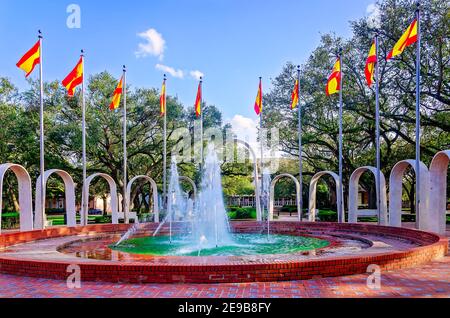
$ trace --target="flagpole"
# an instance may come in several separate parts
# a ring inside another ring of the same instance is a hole
[[[87,175],[86,152],[86,117],[85,94],[85,82],[84,59],[84,50],[81,50],[82,68],[83,68],[82,72],[83,76],[82,85],[82,97],[81,95],[82,101],[82,158],[83,174],[82,205],[83,222],[83,226],[88,224],[88,202],[89,198],[88,195],[88,191],[86,183]]]
[[[342,48],[340,48],[338,53],[338,57],[340,62],[340,73],[339,104],[339,174],[340,190],[337,196],[338,199],[337,206],[339,222],[341,223],[345,222],[345,212],[343,208],[344,204],[343,199],[343,90],[342,92],[343,86],[343,77]]]
[[[164,106],[164,124],[163,131],[164,129],[163,136],[164,139],[163,144],[164,149],[163,168],[163,204],[164,208],[166,208],[167,200],[167,113],[166,96],[166,92],[164,92],[164,97],[163,95],[164,101],[163,100]],[[164,74],[164,80],[163,84],[165,90],[166,80],[167,82],[166,74]]]
[[[299,206],[300,212],[300,221],[302,221],[303,209],[303,160],[302,153],[303,149],[302,142],[302,117],[300,103],[300,64],[297,68],[298,76],[298,84],[299,86],[297,108],[298,106],[298,127],[299,149],[299,174],[300,192],[300,196],[299,200],[300,208]]]
[[[127,98],[126,87],[126,67],[124,64],[123,69],[123,125],[123,180],[123,207],[124,213],[125,223],[129,224],[128,213],[128,204],[126,196],[127,184],[127,106],[126,102]]]
[[[201,97],[200,101],[201,113],[201,141],[200,156],[201,158],[200,169],[202,169],[204,160],[204,148],[203,129],[204,131],[203,122],[204,118],[203,109],[203,77],[200,77],[200,83]]]
[[[382,226],[382,221],[385,222],[384,217],[381,212],[381,151],[380,128],[380,115],[379,92],[379,61],[378,57],[379,47],[379,34],[377,29],[375,36],[375,54],[376,58],[375,73],[376,97],[376,164],[377,168],[376,177],[376,184],[377,202],[378,224]]]
[[[415,188],[416,196],[416,224],[420,224],[420,208],[421,198],[420,193],[421,175],[420,171],[421,153],[421,148],[420,150],[421,142],[421,125],[420,121],[421,117],[420,110],[420,96],[421,88],[420,84],[421,76],[421,47],[420,8],[420,1],[417,1],[417,8],[416,12],[417,24],[417,40],[416,63],[416,165],[415,169],[416,179],[416,190]]]
[[[41,211],[35,211],[41,213],[42,225],[42,229],[46,228],[45,227],[45,194],[44,196],[45,190],[45,176],[44,178],[45,170],[45,161],[44,138],[44,94],[43,71],[43,56],[42,52],[43,38],[42,33],[39,29],[38,35],[40,46],[40,107],[40,173],[41,177],[40,182],[41,189],[40,193],[41,205]]]
[[[261,166],[260,170],[261,176],[261,195],[260,193],[261,198],[261,202],[264,202],[264,152],[263,131],[263,116],[264,108],[262,103],[261,101],[260,125],[260,138],[261,158]],[[262,216],[260,217],[263,217],[264,213],[264,203],[262,203]],[[259,77],[260,81],[260,88],[262,87],[262,77]],[[262,96],[262,89],[260,89],[260,91],[261,96],[260,97],[262,102],[263,97]],[[269,214],[268,217],[269,219]]]

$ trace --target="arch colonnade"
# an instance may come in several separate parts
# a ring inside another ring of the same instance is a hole
[[[437,233],[445,233],[446,225],[446,209],[447,171],[450,160],[450,149],[436,154],[432,161],[429,170],[424,163],[420,164],[422,178],[420,186],[422,199],[419,208],[419,214],[416,219],[416,228]],[[387,195],[385,176],[381,173],[381,193],[377,193],[377,202],[381,202],[379,221],[380,225],[401,226],[402,206],[402,185],[404,174],[408,168],[415,169],[415,160],[406,160],[398,162],[391,171],[389,183],[389,208],[387,204],[388,193]],[[43,229],[47,226],[46,215],[34,214],[32,204],[32,188],[31,179],[25,168],[16,164],[8,163],[0,165],[0,193],[3,193],[4,175],[9,171],[13,172],[18,181],[18,199],[20,207],[20,231],[29,231],[35,229]],[[358,223],[358,216],[370,214],[377,216],[373,211],[358,210],[358,194],[359,180],[364,173],[371,173],[376,177],[376,167],[362,167],[355,170],[350,178],[349,187],[348,210],[348,223]],[[63,170],[54,169],[44,172],[44,185],[52,175],[60,177],[64,181],[67,226],[72,227],[78,225],[76,219],[75,196],[75,185],[71,176]],[[327,176],[333,178],[336,188],[336,193],[343,193],[343,188],[336,173],[329,171],[324,171],[314,175],[310,183],[309,200],[309,211],[308,220],[312,222],[316,221],[316,198],[317,184],[322,178]],[[96,173],[86,179],[86,188],[88,192],[93,179],[102,178],[108,183],[111,197],[111,212],[113,224],[119,224],[119,202],[116,183],[108,174]],[[153,205],[154,221],[159,223],[159,215],[158,192],[156,182],[148,176],[136,176],[128,183],[126,194],[129,201],[132,189],[135,182],[142,180],[150,183],[153,197]],[[298,221],[302,220],[302,213],[299,202],[301,198],[299,181],[290,174],[281,174],[272,181],[269,204],[269,217],[273,220],[273,211],[274,191],[276,183],[283,178],[290,178],[295,182],[297,195]],[[236,139],[235,142],[242,145],[248,149],[254,160],[255,195],[259,193],[258,168],[255,153],[247,143]],[[338,202],[338,222],[346,222],[344,202]],[[257,219],[262,222],[261,205],[259,195],[256,195]],[[188,182],[193,188],[194,196],[198,193],[194,182],[186,177],[180,177],[180,181]],[[36,195],[35,211],[42,211],[41,206],[46,202],[40,202],[40,196]],[[88,221],[86,210],[81,216],[80,225],[87,225]],[[36,194],[40,192],[40,176],[37,181]],[[124,214],[125,223],[129,222],[128,212]],[[0,207],[2,207],[2,195],[0,195]],[[0,211],[0,233],[1,231],[1,209]]]

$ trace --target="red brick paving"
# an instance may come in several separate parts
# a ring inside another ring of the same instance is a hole
[[[0,275],[0,297],[23,298],[45,298],[49,297],[66,298],[203,298],[329,298],[405,297],[417,297],[450,298],[450,255],[440,260],[416,268],[392,271],[382,273],[381,290],[369,290],[366,283],[368,275],[357,275],[334,278],[321,278],[304,281],[278,282],[270,283],[228,284],[207,285],[197,284],[176,285],[150,284],[120,284],[93,282],[82,282],[81,289],[69,289],[64,282],[56,280]]]

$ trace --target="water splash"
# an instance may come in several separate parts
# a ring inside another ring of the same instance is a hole
[[[261,188],[260,193],[261,197],[262,213],[264,215],[266,215],[267,225],[267,230],[268,240],[270,240],[270,224],[271,220],[270,219],[269,202],[271,186],[271,181],[272,183],[270,171],[266,168],[263,172],[263,185]]]
[[[115,245],[116,246],[118,246],[125,241],[129,239],[140,229],[141,225],[140,223],[135,223],[120,239]]]
[[[212,144],[208,146],[207,154],[203,168],[202,175],[201,189],[197,199],[194,212],[193,239],[199,240],[201,237],[206,238],[202,244],[208,248],[233,243],[230,233],[228,216],[226,211],[223,197],[222,182],[220,163],[216,152]]]
[[[203,249],[209,249],[221,246],[227,246],[235,244],[232,238],[228,216],[225,207],[223,195],[221,169],[219,160],[213,145],[209,145],[202,173],[202,180],[200,190],[194,204],[181,189],[177,164],[174,157],[172,161],[168,196],[167,213],[164,220],[153,234],[155,238],[165,225],[169,224],[169,233],[170,243],[172,243],[172,222],[190,222],[192,225],[190,232],[183,236],[183,241],[189,244],[193,250],[198,250],[199,256]],[[138,230],[132,228],[118,243],[117,245],[132,237]]]

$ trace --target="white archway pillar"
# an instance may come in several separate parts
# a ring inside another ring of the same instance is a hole
[[[368,166],[366,167],[362,167],[355,170],[352,175],[349,182],[349,201],[348,205],[349,209],[349,223],[358,223],[358,203],[359,181],[361,177],[364,173],[368,172],[372,173],[375,177],[376,183],[378,182],[377,177],[377,168]],[[387,197],[386,182],[385,177],[383,173],[381,173],[381,178],[380,182],[381,186],[381,194],[377,193],[377,206],[379,201],[381,203],[380,210],[381,214],[379,218],[379,225],[388,225],[387,204]]]
[[[112,220],[112,224],[119,224],[118,218],[119,220],[118,213],[118,203],[117,186],[115,182],[112,177],[106,174],[102,173],[97,173],[90,176],[86,179],[86,184],[85,188],[88,194],[89,192],[90,186],[92,182],[95,178],[101,178],[105,179],[108,183],[110,189],[111,203]],[[81,215],[81,225],[88,225],[88,211],[84,211]],[[87,195],[87,200],[90,197]]]
[[[292,175],[290,174],[282,174],[275,177],[271,184],[270,192],[269,209],[269,215],[270,221],[273,221],[274,203],[275,187],[278,181],[283,178],[289,178],[293,180],[296,186],[296,197],[297,211],[298,221],[301,222],[302,220],[302,212],[300,208],[301,193],[301,189],[299,181]]]
[[[14,173],[18,181],[18,188],[20,211],[20,231],[29,231],[33,230],[33,222],[32,199],[32,190],[31,179],[28,173],[25,168],[19,165],[15,164],[8,163],[0,165],[0,234],[1,232],[1,219],[3,203],[2,201],[3,193],[3,189],[4,177],[7,171],[10,170]]]
[[[197,187],[193,180],[190,178],[185,176],[181,176],[180,175],[179,180],[183,182],[183,181],[189,183],[191,186],[193,190],[194,199],[198,198],[197,197]]]
[[[416,160],[405,160],[397,163],[393,168],[391,172],[390,179],[389,210],[389,225],[397,227],[401,227],[402,223],[402,202],[403,178],[407,168],[411,167],[415,172]],[[421,185],[419,185],[421,193],[421,201],[419,207],[419,213],[416,217],[416,228],[423,230],[430,230],[431,218],[428,208],[430,184],[430,175],[427,166],[422,162],[420,162]]]
[[[430,166],[430,192],[429,211],[431,220],[430,225],[430,230],[440,234],[445,234],[446,230],[446,214],[447,192],[447,173],[450,160],[450,150],[438,152],[434,157]]]
[[[134,177],[129,183],[128,182],[126,195],[127,195],[126,199],[129,204],[129,207],[131,207],[131,202],[130,202],[132,186],[133,186],[134,182],[141,179],[145,180],[150,183],[151,187],[152,187],[153,201],[153,212],[155,217],[154,219],[155,223],[159,223],[159,214],[158,195],[158,191],[156,182],[151,178],[147,176],[143,175],[142,176],[138,176]],[[129,216],[128,211],[126,211],[125,216],[125,223],[128,224],[129,222]]]
[[[72,178],[68,173],[62,170],[54,169],[52,170],[45,171],[44,176],[44,201],[46,196],[46,190],[48,179],[54,174],[58,176],[62,179],[64,183],[65,193],[65,204],[67,224],[68,227],[72,227],[76,226],[76,214],[75,191],[75,184]],[[42,176],[39,176],[36,183],[35,202],[35,218],[34,222],[35,226],[35,229],[45,229],[46,215],[42,216],[39,211],[42,211],[42,206],[46,207],[46,202],[41,202],[41,198],[39,194],[41,193],[41,180]]]
[[[259,174],[257,160],[256,154],[249,144],[246,142],[238,139],[234,139],[235,143],[241,144],[242,145],[248,149],[252,157],[253,161],[254,178],[255,186],[255,195],[257,219],[258,223],[262,221],[262,215],[261,202],[260,193],[259,178]]]
[[[316,218],[316,202],[317,184],[319,180],[323,177],[327,175],[332,177],[336,186],[336,190],[337,198],[341,192],[343,198],[343,188],[340,182],[340,178],[336,173],[329,171],[324,171],[318,173],[312,177],[310,185],[309,196],[309,222],[315,222]],[[340,202],[342,203],[337,205],[338,221],[340,223],[345,223],[345,215],[344,202]]]

